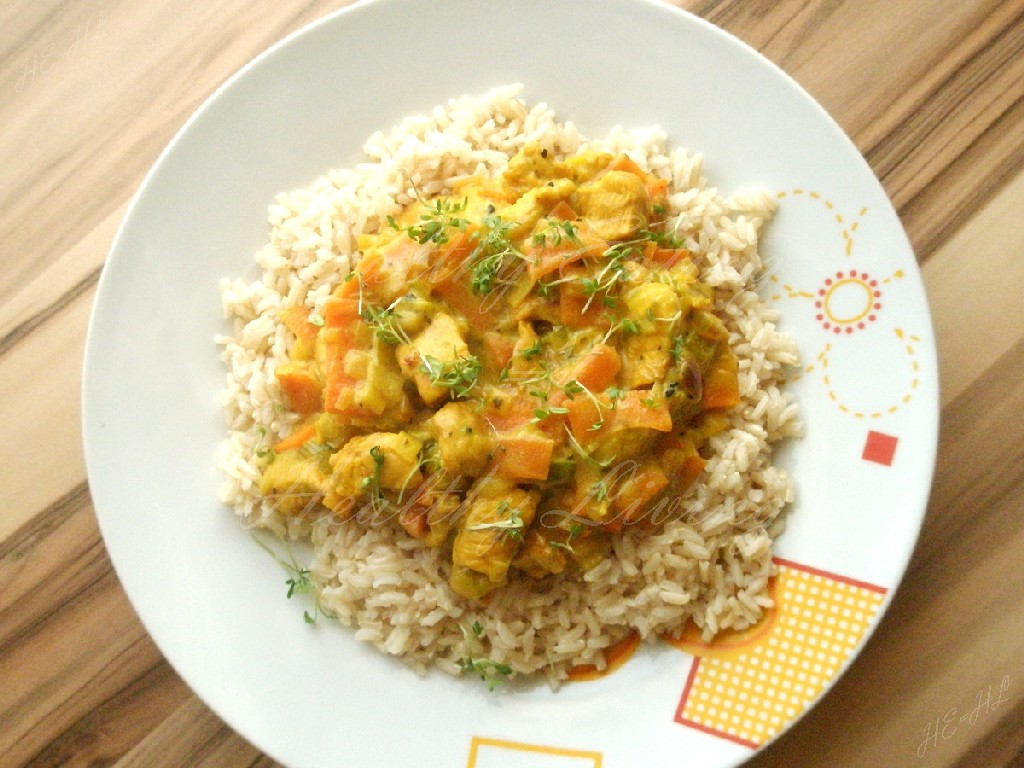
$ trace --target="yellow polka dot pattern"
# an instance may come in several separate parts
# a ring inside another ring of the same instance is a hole
[[[780,563],[775,585],[777,606],[771,631],[758,634],[755,642],[716,651],[714,641],[708,646],[686,649],[699,656],[695,661],[675,719],[679,722],[752,747],[768,741],[809,706],[855,651],[884,599],[885,591],[881,588],[808,569],[789,563]]]

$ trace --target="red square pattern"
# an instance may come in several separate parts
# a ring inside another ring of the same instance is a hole
[[[862,459],[891,467],[898,441],[897,437],[869,429],[862,453]]]

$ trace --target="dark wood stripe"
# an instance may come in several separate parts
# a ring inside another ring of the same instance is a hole
[[[46,307],[23,321],[4,334],[0,339],[0,358],[2,358],[16,345],[27,338],[36,330],[65,309],[82,295],[97,284],[102,270],[102,266],[94,269],[85,276]]]
[[[82,507],[91,503],[87,481],[82,481],[63,495],[43,508],[7,538],[0,540],[0,563],[12,557],[19,557],[41,540]]]
[[[973,748],[968,751],[954,764],[949,764],[949,768],[978,768],[984,766],[1005,766],[1005,768],[1022,768],[1024,764],[1024,746],[1021,742],[1021,728],[1024,723],[1024,698],[1015,705],[1005,703],[994,711],[984,709],[980,710],[974,724],[967,723],[961,724],[967,732],[962,734],[964,738],[970,738],[970,728],[984,728],[985,737],[977,739]],[[994,680],[992,684],[992,701],[996,701],[1000,680]],[[1010,685],[1021,686],[1022,680],[1010,673]],[[976,692],[967,704],[967,712],[972,711],[976,703]]]
[[[64,729],[38,753],[24,764],[25,768],[45,768],[73,765],[106,765],[122,756],[169,716],[180,703],[193,694],[164,660],[157,655],[159,661],[135,672],[130,682],[98,702],[90,702],[87,707],[75,707],[84,713],[79,719]],[[135,667],[134,658],[140,655],[151,657],[157,652],[151,649],[140,649],[136,646],[152,646],[149,637],[140,639],[116,658],[116,664]],[[117,723],[117,729],[110,729],[111,723]],[[104,690],[98,684],[96,690]]]
[[[898,209],[919,261],[923,264],[1012,180],[1017,177],[1024,162],[1024,95],[1011,105],[963,150],[954,161],[941,170],[928,185]]]
[[[1024,155],[1024,127],[1020,118],[1024,89],[1024,6],[1014,2],[1008,6],[1019,10],[994,38],[985,40],[916,103],[903,120],[862,151],[897,206],[921,260],[926,260],[941,242],[987,202],[1015,174]],[[934,212],[934,204],[949,206],[953,201],[956,211]],[[954,48],[943,54],[945,60],[955,61],[959,52]],[[968,188],[955,182],[969,175],[973,182]],[[1001,109],[992,110],[993,105],[1006,99],[1008,103]],[[1010,148],[992,152],[999,144],[1007,144]],[[989,151],[971,151],[980,145]],[[944,166],[936,163],[947,157]]]

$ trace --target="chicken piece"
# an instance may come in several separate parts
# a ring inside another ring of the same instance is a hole
[[[515,383],[524,381],[536,377],[543,372],[544,352],[542,343],[532,323],[525,320],[519,320],[517,324],[517,339],[513,348],[513,353],[506,370],[506,376],[509,381]]]
[[[465,597],[477,599],[506,583],[508,570],[535,515],[537,495],[526,492],[507,482],[491,478],[484,478],[475,485],[467,498],[467,510],[453,544],[452,558],[453,568],[450,583],[454,591]]]
[[[634,174],[624,171],[608,171],[592,182],[577,188],[575,209],[580,212],[585,222],[601,237],[607,240],[620,240],[630,238],[646,225],[648,213],[648,195],[644,181]]]
[[[292,516],[312,508],[320,501],[328,487],[328,476],[318,458],[304,456],[298,450],[280,452],[264,469],[259,484],[260,493],[282,514]]]
[[[525,191],[545,185],[548,181],[568,176],[568,170],[563,163],[556,162],[548,151],[536,143],[528,143],[511,159],[502,175],[503,183],[519,195]]]
[[[422,447],[422,442],[406,432],[380,432],[351,439],[337,452],[330,457],[331,477],[331,491],[338,497],[353,497],[385,489],[394,490],[414,489],[422,483],[423,477],[420,468],[419,453]]]
[[[648,283],[628,290],[625,295],[625,308],[628,317],[639,332],[626,338],[623,347],[622,381],[625,388],[645,387],[665,378],[672,360],[673,332],[682,316],[682,306],[679,296],[673,288],[663,283]]]
[[[639,388],[648,386],[664,378],[672,361],[672,344],[670,337],[657,334],[641,334],[626,338],[623,347],[623,364],[621,378],[624,388]]]
[[[451,389],[436,382],[427,364],[443,366],[472,358],[462,331],[455,319],[451,315],[440,313],[434,316],[427,327],[413,339],[411,344],[401,344],[396,351],[397,360],[402,373],[414,382],[421,398],[429,405],[436,405],[451,394]]]
[[[533,231],[539,221],[559,202],[570,198],[576,190],[576,185],[568,179],[557,179],[542,186],[531,189],[520,196],[513,204],[497,209],[496,215],[503,222],[507,222],[512,225],[506,234],[512,240],[523,238]]]
[[[649,282],[626,291],[624,296],[626,313],[641,333],[669,334],[681,315],[682,305],[678,294],[672,287],[663,283]]]
[[[590,181],[611,164],[614,159],[612,154],[605,152],[584,152],[569,158],[561,164],[568,170],[570,177],[578,186]]]
[[[605,533],[589,529],[585,535],[573,541],[570,556],[579,568],[585,572],[595,567],[608,557],[611,551],[611,538]]]
[[[543,533],[535,530],[527,531],[524,542],[517,555],[512,562],[513,566],[525,572],[535,579],[540,579],[550,574],[558,574],[563,572],[567,563],[566,552],[569,545],[546,537]]]
[[[437,441],[443,469],[450,475],[476,477],[482,475],[489,464],[494,447],[494,438],[490,428],[478,412],[474,404],[459,402],[445,404],[430,420],[430,427]]]
[[[398,517],[398,522],[406,532],[431,547],[437,547],[444,544],[459,514],[460,497],[427,481],[419,487],[411,499],[401,507]]]

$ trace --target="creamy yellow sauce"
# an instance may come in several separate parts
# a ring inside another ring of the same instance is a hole
[[[516,154],[501,177],[468,179],[446,197],[418,201],[357,242],[362,255],[356,270],[334,290],[320,317],[300,308],[281,311],[279,319],[296,335],[289,360],[275,370],[287,407],[303,416],[294,434],[278,443],[259,487],[287,515],[329,512],[370,525],[395,525],[451,558],[450,586],[463,598],[482,599],[514,578],[536,579],[591,569],[608,554],[613,538],[629,527],[652,528],[681,513],[680,498],[703,471],[707,439],[727,425],[723,411],[739,403],[736,364],[724,325],[714,312],[712,288],[702,283],[692,253],[668,231],[667,185],[623,156],[589,152],[559,160],[534,144]]]

